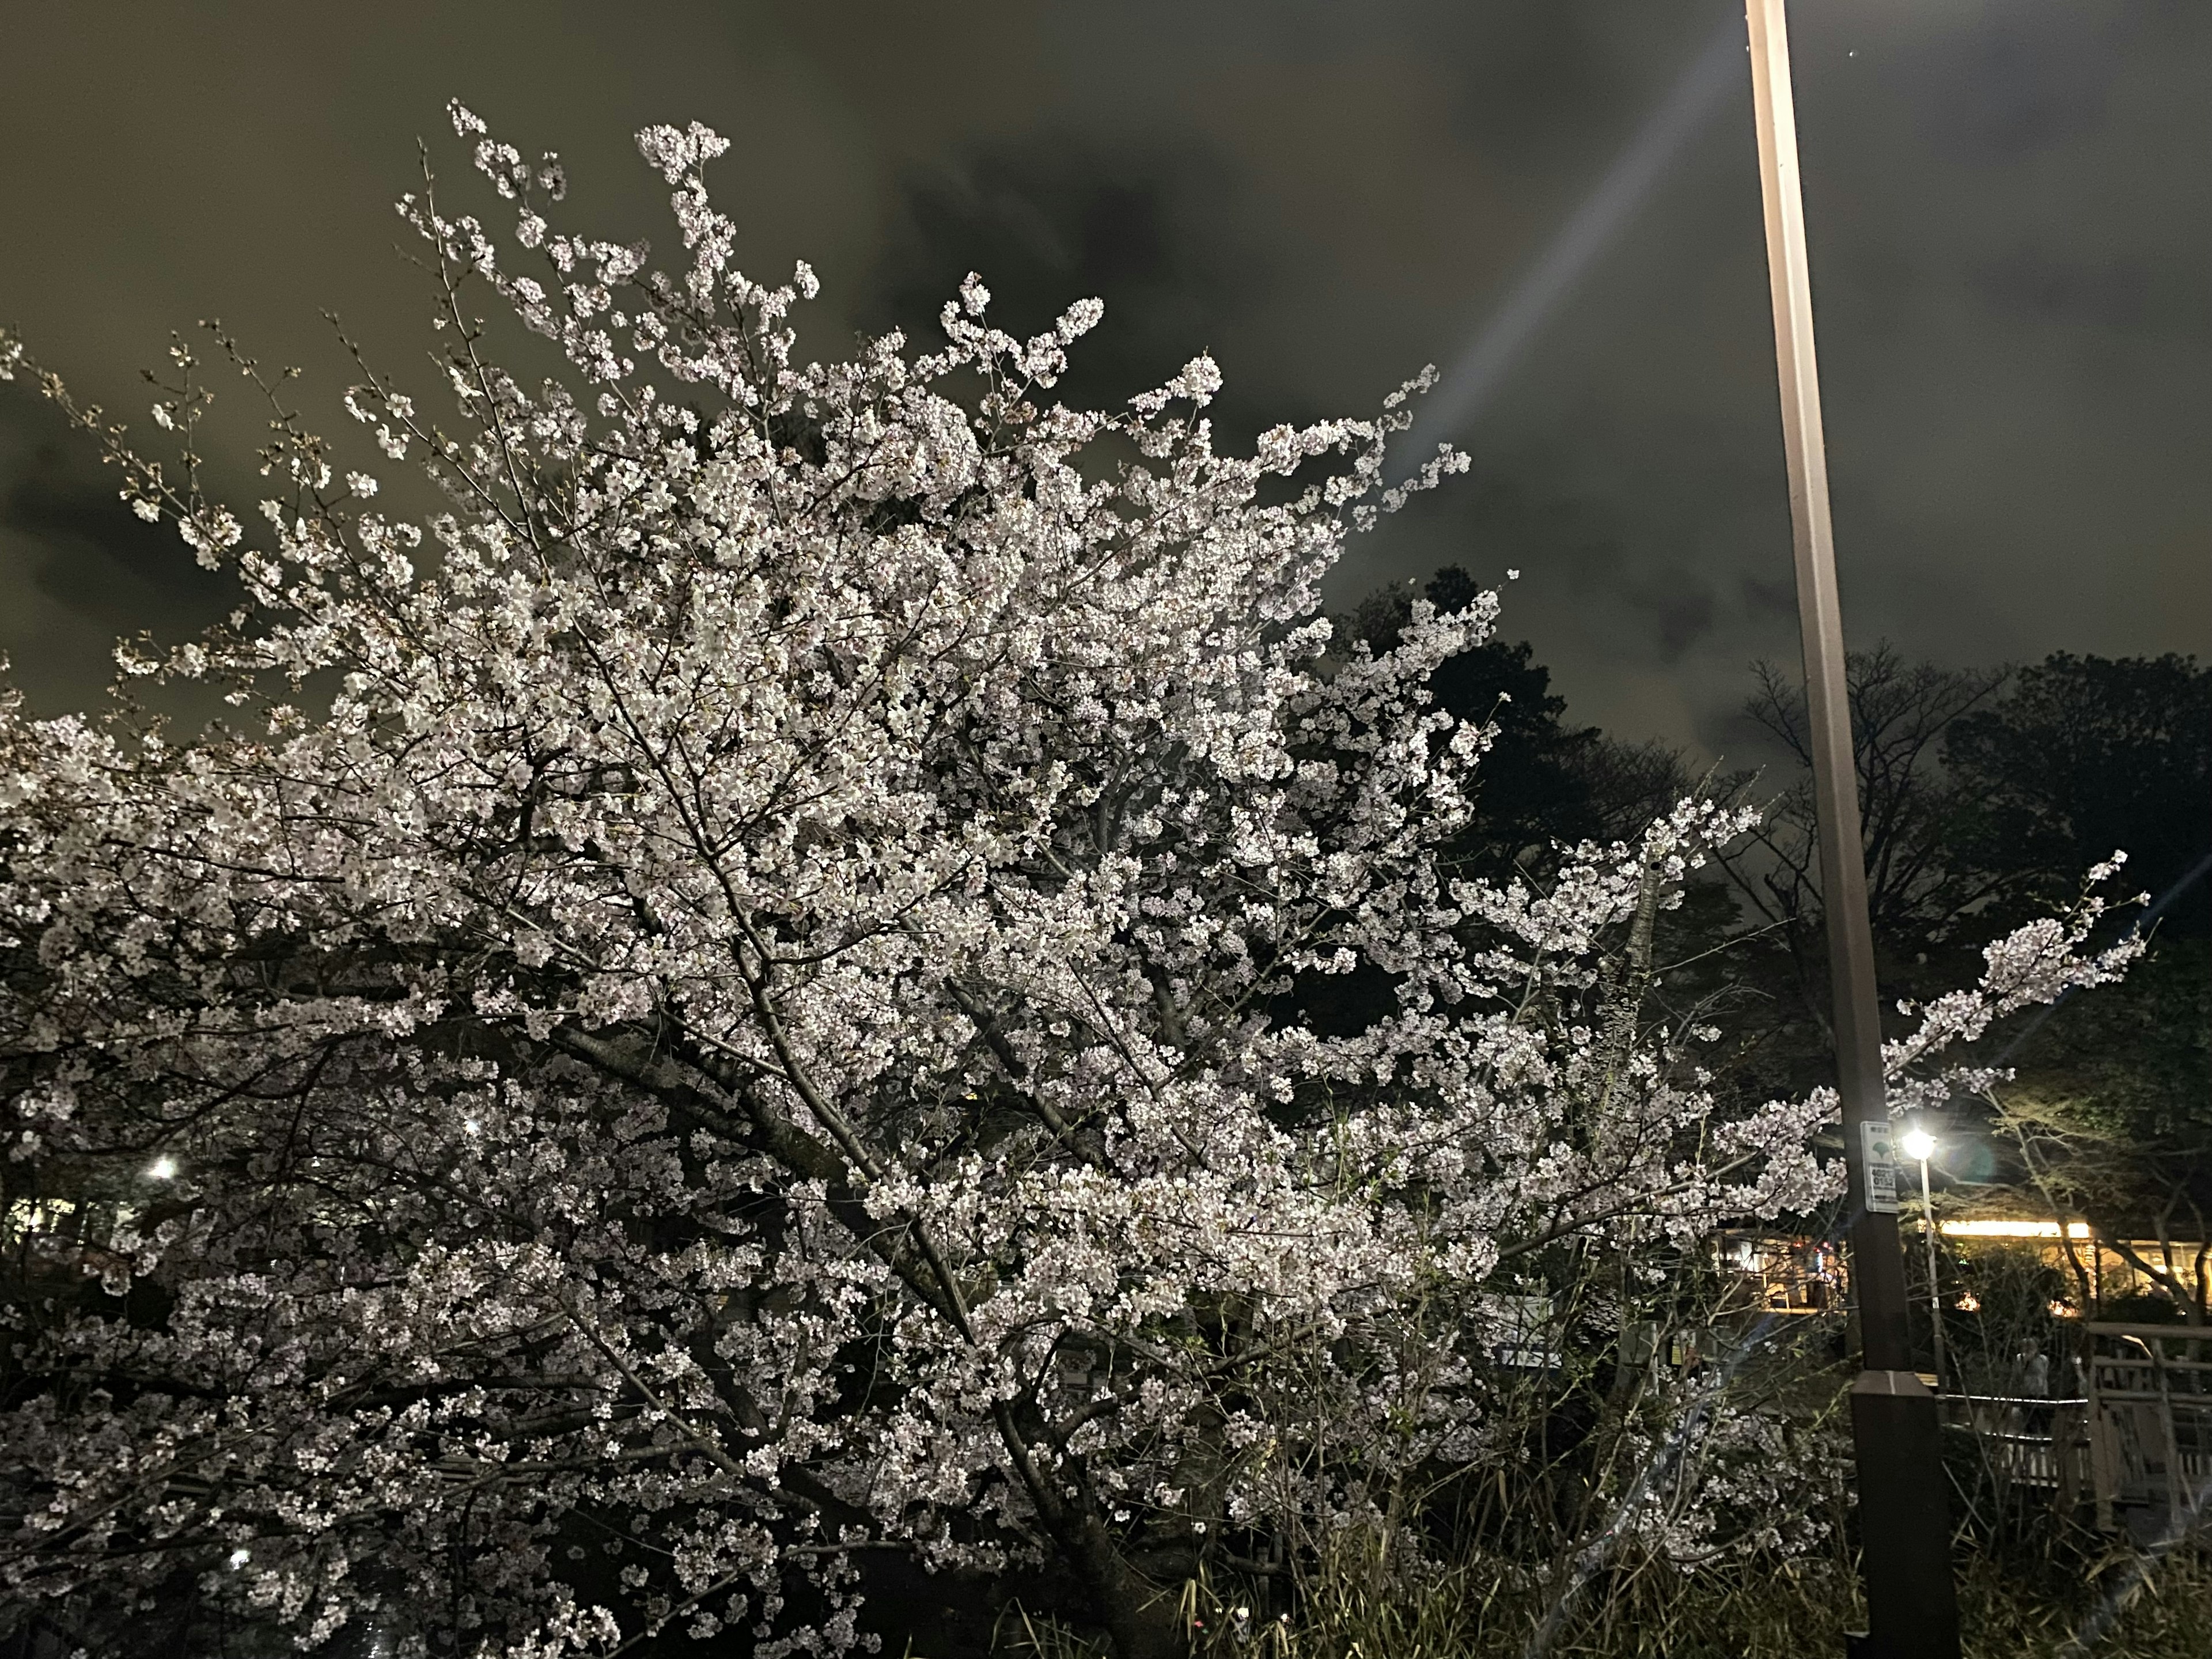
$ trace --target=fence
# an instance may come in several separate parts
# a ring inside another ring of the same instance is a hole
[[[2112,1528],[2118,1507],[2136,1510],[2138,1523],[2163,1522],[2166,1535],[2177,1535],[2194,1516],[2212,1484],[2212,1329],[2158,1325],[2091,1324],[2084,1328],[2091,1344],[2086,1364],[2089,1382],[2088,1455],[2100,1526]]]
[[[2108,1532],[2124,1527],[2141,1536],[2177,1537],[2194,1521],[2212,1486],[2212,1328],[2092,1322],[2081,1328],[2086,1397],[2071,1401],[1949,1393],[1942,1397],[1947,1423],[1973,1434],[1990,1471],[2002,1483],[2051,1489],[2055,1504],[2068,1510],[2083,1502],[2094,1503],[2097,1525]]]

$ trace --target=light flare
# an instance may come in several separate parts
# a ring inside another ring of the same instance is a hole
[[[1740,13],[1718,27],[1664,99],[1632,137],[1592,191],[1517,282],[1424,404],[1405,454],[1410,459],[1432,443],[1459,431],[1480,411],[1557,308],[1632,220],[1680,150],[1719,104],[1723,93],[1741,76],[1747,41]]]

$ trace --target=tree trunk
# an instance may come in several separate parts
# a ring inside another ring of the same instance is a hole
[[[1091,1594],[1094,1607],[1113,1644],[1115,1659],[1175,1659],[1187,1651],[1177,1603],[1130,1567],[1095,1514],[1084,1514],[1062,1534],[1064,1546]]]
[[[1117,1659],[1172,1659],[1186,1651],[1176,1604],[1130,1565],[1099,1518],[1097,1504],[1089,1502],[1089,1483],[1078,1462],[1070,1458],[1068,1472],[1048,1474],[1039,1467],[1032,1436],[1024,1431],[1011,1405],[1002,1402],[993,1407],[994,1420],[1017,1474],[1051,1537],[1088,1592],[1094,1613],[1107,1631]],[[1079,1497],[1073,1503],[1066,1498],[1065,1483],[1072,1473]]]

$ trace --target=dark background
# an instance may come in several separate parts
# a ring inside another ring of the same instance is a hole
[[[1458,362],[1737,9],[1718,0],[1365,0],[1354,3],[859,3],[80,4],[6,0],[0,17],[0,311],[46,360],[151,439],[136,368],[159,361],[170,330],[217,313],[267,361],[304,366],[306,407],[329,430],[349,371],[319,313],[334,309],[386,367],[424,364],[428,302],[388,203],[414,181],[419,135],[456,198],[483,210],[441,106],[458,94],[527,153],[556,148],[569,164],[571,228],[673,244],[663,201],[629,137],[647,122],[703,119],[735,141],[708,175],[761,276],[808,258],[826,289],[799,325],[818,353],[893,319],[921,329],[965,270],[980,270],[1018,331],[1094,292],[1109,313],[1081,357],[1073,396],[1119,398],[1209,348],[1230,376],[1221,423],[1237,438],[1272,421],[1364,412],[1424,362]],[[1843,579],[1851,638],[1951,664],[2212,649],[2212,8],[2197,0],[1820,0],[1796,6],[1792,23]],[[1737,757],[1749,741],[1735,716],[1753,656],[1795,657],[1786,514],[1747,70],[1740,68],[1457,431],[1477,470],[1353,548],[1337,599],[1457,562],[1486,581],[1517,566],[1504,631],[1530,639],[1578,720]],[[174,538],[131,520],[97,464],[21,383],[0,391],[0,642],[37,708],[55,713],[96,696],[117,631],[183,632],[225,606]],[[210,448],[218,486],[250,508],[258,416],[228,388]]]

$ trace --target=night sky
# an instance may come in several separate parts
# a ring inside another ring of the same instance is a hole
[[[379,362],[428,390],[428,297],[389,203],[415,182],[419,136],[453,203],[485,206],[441,110],[457,94],[525,151],[560,150],[571,174],[567,228],[676,246],[660,188],[629,140],[645,123],[702,119],[735,141],[708,174],[757,276],[812,262],[825,294],[799,317],[803,351],[840,352],[855,331],[899,321],[921,338],[963,271],[980,270],[1018,333],[1091,293],[1108,302],[1070,395],[1118,400],[1211,349],[1230,378],[1220,423],[1236,441],[1278,420],[1364,413],[1422,363],[1461,364],[1505,308],[1533,327],[1451,397],[1475,472],[1353,546],[1337,599],[1457,562],[1487,580],[1518,567],[1504,629],[1532,640],[1581,720],[1734,754],[1748,661],[1796,654],[1786,510],[1747,75],[1740,49],[1698,82],[1717,29],[1742,23],[1726,0],[854,4],[86,4],[7,0],[0,37],[0,313],[85,394],[154,437],[137,368],[160,362],[170,331],[217,314],[268,362],[300,364],[313,421],[354,443],[336,401],[351,376],[321,312],[336,311]],[[2185,0],[1803,0],[1791,22],[1848,632],[1959,665],[2077,653],[2212,652],[2212,5]],[[55,713],[96,696],[117,632],[182,634],[228,606],[174,537],[132,521],[89,452],[20,383],[0,390],[0,642],[37,708]],[[258,414],[228,380],[209,450],[217,489],[251,508]],[[1607,179],[1641,174],[1611,222],[1589,209]],[[1636,158],[1635,139],[1668,108],[1678,142]]]

